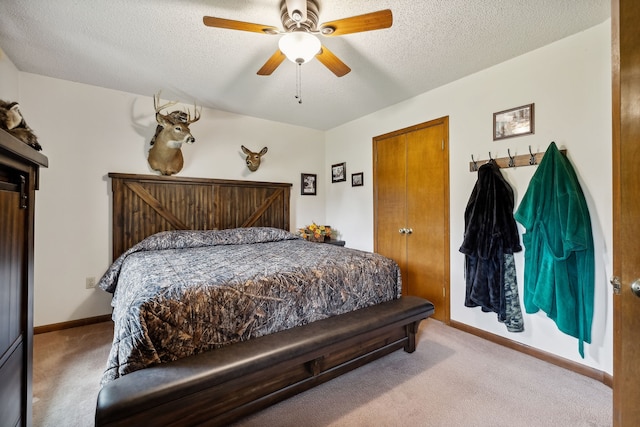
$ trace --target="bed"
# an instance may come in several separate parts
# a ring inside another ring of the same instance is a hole
[[[433,313],[433,305],[424,299],[402,296],[399,268],[395,262],[376,254],[320,243],[307,242],[281,228],[263,226],[217,230],[167,230],[147,236],[119,255],[99,283],[103,289],[113,293],[114,342],[103,378],[96,409],[96,425],[223,425],[399,349],[414,352],[418,324]]]

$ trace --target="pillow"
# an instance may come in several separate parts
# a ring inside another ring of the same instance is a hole
[[[108,269],[98,283],[98,287],[108,292],[114,292],[121,267],[126,257],[135,252],[158,250],[192,248],[221,245],[248,244],[300,239],[301,237],[282,229],[270,227],[249,227],[220,230],[180,230],[159,232],[146,238],[123,253]]]

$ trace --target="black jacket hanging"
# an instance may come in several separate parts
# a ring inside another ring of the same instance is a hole
[[[518,332],[524,330],[517,288],[515,266],[513,254],[522,250],[516,224],[513,216],[514,204],[513,190],[502,175],[498,166],[492,161],[481,166],[478,171],[478,177],[465,211],[465,230],[464,239],[459,251],[465,254],[465,268],[466,288],[465,307],[481,307],[483,311],[489,311],[498,313],[498,320],[505,323],[509,331]]]

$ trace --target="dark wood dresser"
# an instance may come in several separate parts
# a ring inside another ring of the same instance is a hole
[[[35,192],[38,187],[39,167],[48,167],[48,159],[44,155],[16,139],[5,131],[0,129],[0,424],[8,426],[30,426],[32,417],[33,293],[34,213]]]

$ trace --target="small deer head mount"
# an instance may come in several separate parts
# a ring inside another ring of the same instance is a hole
[[[253,152],[242,145],[241,147],[242,151],[246,154],[246,164],[248,168],[251,172],[255,172],[259,168],[261,161],[262,156],[267,153],[268,149],[267,147],[264,147],[259,153]]]
[[[194,104],[194,116],[192,119],[189,111],[176,111],[166,114],[160,112],[178,102],[171,102],[159,106],[160,96],[159,92],[154,98],[154,107],[156,114],[156,120],[158,124],[156,128],[156,132],[150,143],[151,147],[148,156],[148,162],[152,169],[157,171],[164,175],[172,175],[177,173],[183,168],[183,157],[181,151],[181,147],[183,143],[193,144],[195,139],[192,135],[188,125],[200,120],[200,113]]]

